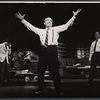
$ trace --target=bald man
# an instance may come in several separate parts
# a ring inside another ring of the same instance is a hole
[[[52,79],[54,83],[55,88],[57,95],[58,96],[62,95],[61,91],[61,87],[60,76],[59,71],[58,54],[57,47],[58,43],[59,33],[64,31],[68,29],[68,27],[72,25],[77,15],[81,10],[82,9],[78,9],[75,13],[73,10],[73,15],[71,19],[66,23],[65,24],[53,27],[53,20],[49,17],[45,18],[44,22],[45,28],[46,29],[41,29],[34,26],[24,19],[25,15],[26,14],[22,15],[20,13],[16,13],[15,16],[20,19],[22,23],[26,26],[27,29],[37,34],[40,38],[41,44],[41,48],[39,53],[39,57],[38,72],[38,91],[34,93],[39,94],[40,94],[44,92],[44,77],[45,71],[48,65],[49,67],[49,71],[51,74]]]

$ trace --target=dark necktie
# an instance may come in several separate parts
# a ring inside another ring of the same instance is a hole
[[[96,47],[98,39],[95,41],[94,49],[94,53],[96,51]]]
[[[5,51],[7,51],[7,46],[5,44]]]
[[[46,48],[48,45],[48,29],[46,32],[45,44]]]

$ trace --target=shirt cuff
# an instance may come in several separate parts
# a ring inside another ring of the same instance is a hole
[[[76,16],[73,15],[73,18],[76,19]]]
[[[24,23],[25,21],[25,19],[22,19],[21,22]]]
[[[89,61],[91,61],[91,57],[89,57]]]

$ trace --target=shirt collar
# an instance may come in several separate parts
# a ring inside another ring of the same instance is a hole
[[[45,30],[51,30],[52,28],[51,26],[50,28],[46,28]]]
[[[100,40],[100,38],[99,38],[94,41],[96,41]]]

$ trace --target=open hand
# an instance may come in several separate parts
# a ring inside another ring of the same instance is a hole
[[[76,18],[77,14],[82,10],[80,9],[78,9],[75,13],[73,10],[73,16],[75,16]]]
[[[19,12],[15,14],[15,17],[20,18],[18,19],[23,20],[25,16],[25,14],[23,15],[22,16]]]

